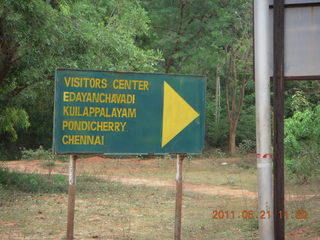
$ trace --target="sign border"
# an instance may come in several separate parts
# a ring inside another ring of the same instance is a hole
[[[156,75],[171,76],[194,77],[200,77],[204,79],[204,83],[203,96],[204,102],[206,103],[206,99],[207,77],[199,74],[181,74],[171,73],[137,72],[114,71],[102,70],[87,69],[65,68],[59,68],[59,67],[55,69],[55,75],[54,79],[55,83],[54,90],[54,101],[53,124],[53,137],[52,148],[53,154],[58,155],[93,155],[116,156],[140,156],[138,155],[145,156],[159,156],[175,154],[185,154],[181,152],[165,152],[161,153],[145,152],[129,153],[111,152],[91,153],[81,152],[83,153],[70,152],[58,153],[55,148],[56,144],[55,134],[56,128],[56,122],[57,118],[56,114],[57,96],[58,95],[57,90],[57,71],[68,71],[91,72],[98,72],[122,74],[143,74]],[[206,104],[204,104],[203,119],[202,136],[206,137],[205,136],[205,124],[206,114],[205,107],[206,109]],[[189,155],[199,155],[205,149],[205,143],[203,147],[199,152],[191,153],[186,153]]]

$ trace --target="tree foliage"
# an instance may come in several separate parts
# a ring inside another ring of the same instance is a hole
[[[19,128],[31,127],[27,132],[23,131],[18,141],[22,144],[37,146],[41,145],[50,146],[52,126],[54,71],[57,67],[71,68],[137,71],[154,71],[156,63],[161,59],[159,52],[149,49],[139,47],[136,38],[149,35],[149,19],[146,12],[140,5],[138,1],[123,0],[119,1],[92,1],[86,0],[74,1],[70,0],[60,1],[31,0],[25,1],[1,0],[0,7],[0,111],[1,120],[0,131],[2,149],[8,147],[9,140],[16,140]],[[45,144],[40,142],[45,139]]]
[[[52,138],[54,71],[56,67],[104,70],[158,72],[206,75],[207,81],[206,130],[206,141],[207,145],[226,149],[231,142],[233,151],[241,142],[254,147],[255,135],[255,109],[252,55],[252,1],[247,0],[217,1],[205,0],[200,1],[182,0],[146,0],[142,1],[122,0],[30,0],[24,1],[0,0],[0,147],[1,157],[8,158],[3,152],[19,152],[19,147],[37,148],[41,145],[48,149],[51,145]],[[310,82],[286,83],[286,96],[295,96],[286,98],[286,157],[290,167],[302,162],[296,156],[304,157],[307,152],[315,152],[318,139],[318,123],[320,82]]]
[[[158,1],[147,0],[143,2],[145,7],[150,14],[153,37],[149,43],[152,48],[163,50],[164,60],[160,66],[160,70],[164,72],[202,74],[207,77],[207,115],[207,143],[216,146],[226,146],[229,133],[232,129],[234,150],[235,148],[235,134],[243,104],[246,104],[244,91],[247,85],[252,79],[252,12],[251,1],[243,0],[223,1],[225,0],[212,1],[208,0],[200,1],[183,0],[179,1],[164,0]],[[221,80],[222,95],[216,93],[216,87],[221,85],[215,83]],[[250,131],[254,131],[254,125],[251,125]],[[229,126],[224,123],[229,122]]]
[[[309,107],[305,108],[301,108],[309,105],[305,98],[299,92],[292,97],[294,105],[291,106],[295,109],[293,116],[285,120],[285,146],[286,164],[289,172],[302,182],[307,181],[319,172],[320,166],[319,148],[320,136],[320,105],[313,108]]]

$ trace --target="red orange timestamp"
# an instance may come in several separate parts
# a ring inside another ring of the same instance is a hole
[[[271,211],[262,210],[257,212],[250,210],[237,211],[231,210],[213,210],[212,213],[212,219],[218,219],[216,220],[223,219],[269,219],[273,218],[272,213]],[[307,219],[308,217],[308,212],[305,210],[297,210],[293,211],[278,211],[277,215],[279,219]]]

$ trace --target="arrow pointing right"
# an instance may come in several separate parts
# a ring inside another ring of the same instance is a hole
[[[162,129],[162,148],[169,142],[193,121],[198,117],[199,117],[199,113],[194,110],[171,86],[165,81],[164,82],[163,118]]]

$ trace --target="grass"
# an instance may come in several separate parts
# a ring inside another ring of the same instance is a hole
[[[46,176],[38,174],[32,174],[26,173],[12,172],[5,168],[0,168],[0,183],[4,186],[8,186],[8,188],[13,188],[25,192],[35,193],[36,192],[66,192],[66,177],[61,175],[56,175],[49,178]]]
[[[46,161],[45,160],[42,164],[42,167],[47,168],[52,168],[56,165],[54,161],[50,160]]]
[[[78,194],[76,204],[76,223],[75,227],[76,239],[87,239],[95,237],[102,239],[160,239],[171,239],[173,235],[175,196],[173,191],[160,188],[155,188],[140,186],[128,186],[106,181],[102,182],[91,178],[80,179],[78,183]],[[66,195],[54,193],[28,195],[21,193],[20,197],[10,204],[2,208],[1,222],[14,224],[11,228],[11,234],[19,234],[27,239],[39,239],[45,236],[51,239],[62,239],[64,234],[66,215]],[[232,201],[218,197],[210,197],[192,194],[185,194],[183,204],[183,233],[184,239],[227,239],[231,236],[236,236],[236,239],[247,239],[247,233],[241,231],[243,225],[248,224],[238,219],[230,220],[211,220],[211,211],[217,207],[224,209],[228,207],[237,208],[244,208],[243,201]],[[6,225],[1,224],[0,231],[5,234],[10,234]],[[7,202],[8,199],[1,199]]]
[[[154,187],[125,185],[100,178],[100,175],[150,177],[173,181],[175,177],[175,160],[167,158],[153,160],[115,159],[102,162],[89,164],[83,161],[77,164],[77,188],[75,222],[75,235],[76,239],[159,240],[173,239],[175,200],[175,194],[174,189],[163,187]],[[38,175],[22,173],[15,173],[1,170],[0,177],[0,239],[64,239],[66,226],[67,198],[67,176],[61,175]],[[241,215],[242,211],[251,210],[255,212],[257,205],[256,199],[239,198],[220,196],[212,196],[187,192],[183,193],[183,223],[182,238],[187,240],[236,239],[247,239],[252,240],[259,239],[257,227],[258,223],[257,219],[243,219]],[[240,168],[241,159],[192,159],[184,162],[183,174],[185,182],[217,185],[229,187],[244,188],[254,191],[256,187],[256,174],[253,168]],[[286,221],[286,232],[293,231],[306,227],[310,230],[305,235],[294,238],[289,236],[288,239],[311,239],[316,236],[320,236],[320,221],[319,196],[308,200],[291,201],[286,203],[287,209],[293,211],[300,209],[307,209],[310,218],[304,220],[291,218]],[[307,193],[318,190],[320,186],[314,185],[301,186],[288,182],[289,186],[288,191],[295,193],[302,193],[302,188]],[[212,219],[214,210],[235,211],[235,218]],[[52,168],[66,169],[68,164],[60,162]],[[220,162],[228,162],[228,166],[222,166]]]
[[[240,162],[230,162],[230,164],[226,166],[221,165],[221,163],[229,160],[225,158],[220,158],[218,159],[193,159],[191,160],[185,159],[183,166],[183,177],[185,182],[196,184],[206,184],[237,187],[247,189],[251,191],[256,191],[257,187],[256,182],[257,177],[255,168],[244,169],[237,167]],[[104,175],[131,176],[134,177],[154,177],[163,180],[175,180],[175,158],[158,158],[153,161],[143,160],[135,161],[131,159],[129,160],[122,160],[112,159],[91,168],[89,171],[86,166],[80,164],[78,168],[81,171],[88,171],[95,176]]]

